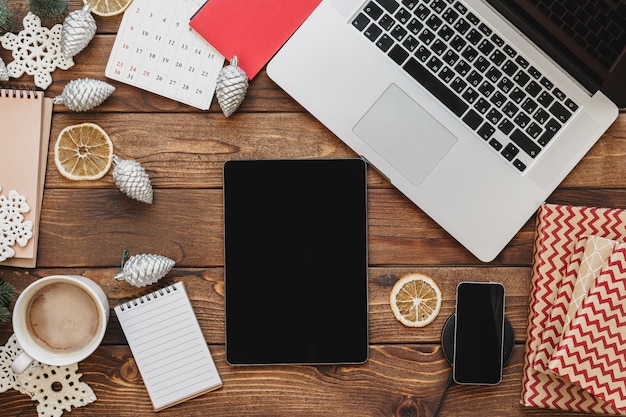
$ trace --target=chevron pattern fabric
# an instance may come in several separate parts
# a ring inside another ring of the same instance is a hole
[[[549,366],[557,374],[576,384],[619,409],[626,409],[626,296],[626,244],[620,244],[611,255],[588,294],[581,300],[581,304],[567,331],[563,336],[559,345],[553,354]]]
[[[587,245],[581,241],[592,236],[615,241],[626,241],[626,210],[545,204],[538,210],[529,301],[529,315],[526,339],[526,348],[521,397],[521,403],[526,406],[597,413],[626,415],[626,409],[622,409],[565,378],[552,372],[548,367],[550,355],[561,340],[559,327],[550,328],[554,323],[553,319],[562,320],[560,326],[565,326],[565,318],[569,309],[576,285],[570,289],[566,287],[573,284],[565,278],[569,274],[576,275],[575,270],[583,267],[581,253]],[[554,310],[555,303],[561,301],[558,310]],[[547,346],[552,350],[540,352]],[[559,295],[570,299],[564,301]],[[544,330],[550,329],[544,336]]]
[[[576,314],[580,305],[597,278],[615,247],[616,241],[595,236],[585,236],[580,238],[570,259],[565,276],[564,276],[551,311],[550,319],[547,323],[542,335],[542,342],[537,352],[533,366],[541,372],[550,372],[547,365],[554,350],[561,340],[562,334],[569,329],[569,324]]]

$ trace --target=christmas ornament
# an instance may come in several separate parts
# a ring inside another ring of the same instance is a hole
[[[112,160],[115,165],[112,173],[115,184],[119,189],[129,197],[145,203],[151,204],[153,201],[153,191],[149,177],[146,171],[138,162],[130,160],[123,160],[113,154]]]
[[[59,417],[63,415],[63,410],[72,412],[72,407],[81,407],[96,401],[97,397],[89,385],[79,379],[83,376],[78,370],[78,363],[66,366],[56,366],[46,365],[36,361],[22,374],[15,374],[11,369],[11,365],[16,357],[23,352],[13,333],[4,347],[0,345],[0,393],[13,389],[29,396],[32,400],[37,402],[37,416],[42,417]]]
[[[68,4],[67,0],[29,0],[29,10],[41,18],[45,20],[49,19],[52,20],[59,20],[63,18],[66,14],[68,10]]]
[[[73,111],[81,112],[89,110],[96,107],[101,104],[114,92],[115,88],[106,82],[87,78],[72,80],[66,85],[61,95],[54,98],[54,104],[58,103],[63,104]]]
[[[62,25],[58,24],[49,29],[41,26],[41,19],[30,11],[23,19],[24,29],[17,34],[7,33],[0,38],[0,42],[5,49],[11,50],[14,60],[6,66],[10,77],[19,78],[25,73],[29,75],[34,75],[34,84],[38,87],[45,89],[53,82],[51,74],[57,67],[66,70],[72,67],[74,63],[72,59],[64,57],[61,51],[61,37]]]
[[[24,221],[23,213],[29,212],[30,208],[26,201],[26,197],[22,196],[15,190],[10,190],[8,197],[0,194],[0,262],[4,261],[14,256],[15,252],[12,246],[17,243],[19,246],[24,247],[32,236],[32,230],[33,224],[31,220]],[[0,185],[0,192],[2,187]]]
[[[0,81],[8,81],[9,79],[9,75],[8,70],[4,62],[0,56]]]
[[[118,281],[126,281],[132,285],[138,287],[146,286],[156,282],[167,274],[171,270],[175,263],[174,261],[164,256],[152,254],[146,254],[136,255],[128,258],[128,250],[123,252],[121,271],[114,277]]]
[[[238,66],[238,60],[235,55],[228,65],[222,68],[218,75],[216,87],[216,97],[224,115],[228,117],[234,113],[245,97],[249,83],[245,71]]]
[[[85,5],[82,9],[71,12],[66,18],[62,26],[61,41],[62,53],[67,58],[72,58],[84,49],[88,45],[95,35],[97,27],[95,20],[91,14],[89,5]]]

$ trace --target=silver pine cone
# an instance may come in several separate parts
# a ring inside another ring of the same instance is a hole
[[[66,85],[61,95],[54,99],[54,103],[58,103],[63,104],[71,110],[78,112],[86,111],[95,108],[101,104],[115,91],[115,87],[103,81],[86,78],[71,81]]]
[[[95,35],[97,28],[95,20],[90,11],[89,5],[85,5],[83,9],[72,11],[66,18],[62,26],[61,39],[61,50],[66,59],[72,58],[84,49],[88,45]]]
[[[229,64],[221,69],[218,75],[216,87],[216,97],[224,115],[228,117],[234,113],[244,99],[248,88],[249,82],[245,71],[238,66],[238,60],[235,55]]]
[[[0,81],[8,81],[9,79],[9,75],[8,70],[4,62],[0,56]]]
[[[112,159],[115,165],[112,175],[116,186],[125,194],[131,198],[149,204],[153,203],[153,191],[149,177],[146,171],[138,162],[130,160],[123,160],[114,155]]]
[[[138,287],[146,286],[156,282],[167,274],[173,267],[176,262],[164,256],[152,254],[141,254],[132,256],[126,260],[121,271],[114,277],[118,281],[126,281],[132,285]]]

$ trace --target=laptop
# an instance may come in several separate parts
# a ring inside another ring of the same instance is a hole
[[[624,58],[626,15],[624,1],[610,0],[324,0],[267,65],[267,75],[383,175],[405,195],[479,259],[486,262],[495,258],[618,116],[618,108],[626,104],[626,62]]]
[[[343,159],[229,160],[224,166],[225,325],[227,362],[232,365],[310,364],[360,364],[368,359],[367,230],[366,163],[360,158]]]

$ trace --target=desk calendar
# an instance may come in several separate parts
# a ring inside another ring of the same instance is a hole
[[[225,58],[189,26],[190,17],[205,3],[200,0],[135,0],[125,12],[104,73],[108,78],[125,83],[204,110],[209,108],[215,91],[217,77]]]

